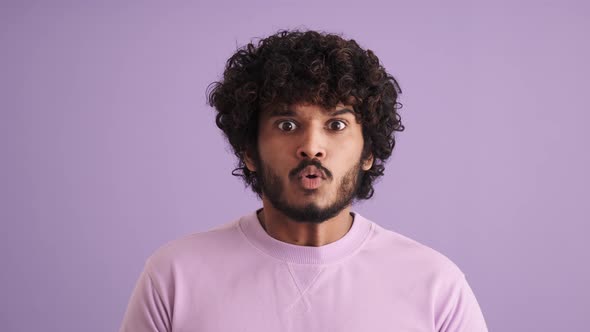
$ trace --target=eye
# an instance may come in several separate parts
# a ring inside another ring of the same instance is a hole
[[[346,128],[347,124],[344,121],[340,120],[334,120],[336,121],[331,121],[328,125],[329,130],[340,131]]]
[[[283,131],[289,132],[294,130],[298,127],[297,126],[293,121],[289,120],[284,120],[286,121],[280,121],[278,124],[278,128]]]

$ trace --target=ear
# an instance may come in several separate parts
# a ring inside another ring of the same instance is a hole
[[[362,166],[363,171],[367,171],[368,170],[373,166],[374,158],[372,153],[363,161]]]
[[[253,159],[247,149],[242,153],[243,159],[243,160],[247,168],[250,172],[254,172],[256,171],[256,167]]]

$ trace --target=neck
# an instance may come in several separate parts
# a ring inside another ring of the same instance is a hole
[[[263,209],[258,211],[257,216],[262,226],[270,236],[280,241],[296,245],[319,247],[336,241],[343,237],[350,229],[354,219],[350,213],[351,207],[350,205],[345,208],[332,218],[320,223],[314,223],[295,221],[287,217],[282,213],[274,208],[270,203],[263,199]]]

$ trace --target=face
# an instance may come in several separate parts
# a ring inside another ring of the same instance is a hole
[[[291,105],[288,109],[268,110],[260,114],[258,140],[258,158],[246,158],[246,165],[252,171],[256,172],[258,181],[262,190],[263,199],[292,220],[303,222],[320,223],[335,216],[346,207],[350,205],[358,187],[361,174],[372,166],[372,156],[365,160],[361,159],[363,145],[362,126],[356,120],[352,107],[339,104],[333,109],[327,110],[315,105]]]

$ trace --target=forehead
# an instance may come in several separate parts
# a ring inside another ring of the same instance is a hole
[[[291,117],[301,117],[308,118],[321,117],[342,116],[349,115],[355,117],[354,109],[352,105],[346,105],[339,103],[333,108],[328,109],[319,105],[311,104],[299,104],[287,105],[283,104],[268,108],[262,111],[260,119],[286,116]]]

